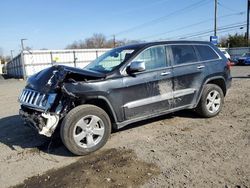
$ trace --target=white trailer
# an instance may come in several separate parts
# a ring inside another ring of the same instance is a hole
[[[83,68],[98,57],[110,49],[76,49],[74,50],[36,50],[24,51],[18,55],[9,62],[7,64],[7,72],[8,76],[16,78],[26,78],[48,67],[55,65],[64,65],[74,67]]]

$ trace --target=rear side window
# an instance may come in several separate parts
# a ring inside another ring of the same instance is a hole
[[[203,45],[198,45],[194,46],[196,47],[198,52],[200,56],[202,61],[217,59],[219,58],[219,57],[211,47]]]
[[[198,61],[198,59],[196,55],[195,51],[192,45],[173,45],[171,46],[174,60],[174,64],[176,65],[181,64],[194,62]]]

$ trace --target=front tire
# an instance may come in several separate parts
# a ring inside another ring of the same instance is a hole
[[[204,89],[200,100],[198,105],[196,108],[196,112],[202,116],[208,118],[213,117],[219,114],[222,108],[224,101],[224,95],[222,90],[218,85],[212,84],[207,84]]]
[[[70,151],[76,155],[86,155],[99,149],[105,145],[111,133],[111,124],[110,119],[106,112],[100,108],[96,106],[92,105],[80,105],[71,110],[66,116],[63,121],[60,129],[60,133],[62,141],[69,151]]]

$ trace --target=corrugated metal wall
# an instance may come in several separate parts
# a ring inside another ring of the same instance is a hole
[[[57,64],[75,67],[82,68],[84,67],[101,55],[111,49],[78,49],[76,50],[39,50],[23,51],[23,55],[22,53],[17,56],[11,61],[7,64],[7,72],[8,76],[16,78],[23,78],[24,76],[23,71],[23,67],[25,71],[25,76],[28,77],[46,68]],[[24,61],[24,67],[22,63],[22,62],[22,58]]]
[[[7,70],[7,72],[8,76],[12,77],[19,78],[23,77],[23,72],[21,58],[21,54],[20,54],[14,58],[13,59],[12,61],[8,62],[6,66]]]

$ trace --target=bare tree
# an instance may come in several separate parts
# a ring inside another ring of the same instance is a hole
[[[5,60],[6,62],[6,56],[5,58],[3,54],[3,50],[0,46],[0,63],[3,64],[4,64]]]
[[[76,41],[75,41],[71,44],[66,47],[66,49],[76,49],[93,48],[112,48],[114,47],[114,43],[113,39],[107,40],[106,36],[100,33],[94,33],[92,37],[86,38],[83,42],[82,40]],[[115,42],[115,46],[121,46],[126,44],[139,43],[143,41],[134,40],[130,40],[124,39],[122,40],[116,40]]]
[[[227,47],[228,41],[228,37],[226,36],[224,36],[220,38],[219,43],[221,47]]]
[[[26,46],[24,50],[30,51],[31,49],[32,51],[32,48],[28,46]]]
[[[87,38],[86,40],[85,38],[85,42],[84,47],[87,48],[95,48],[93,39],[91,38]]]
[[[92,37],[93,43],[94,43],[94,47],[98,48],[102,48],[105,47],[106,41],[106,37],[102,34],[95,33]]]
[[[68,45],[67,45],[66,49],[78,49],[79,47],[78,46],[78,42],[76,41],[75,40],[72,44]]]
[[[0,46],[0,57],[4,56],[3,55],[3,50]]]

